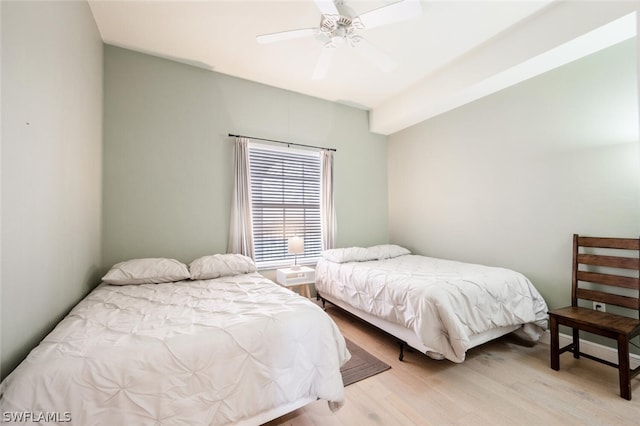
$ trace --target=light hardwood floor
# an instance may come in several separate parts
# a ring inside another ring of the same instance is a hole
[[[586,359],[574,360],[571,354],[562,354],[560,372],[549,369],[549,345],[542,343],[529,347],[508,336],[470,350],[462,364],[433,360],[419,353],[405,351],[404,361],[398,361],[399,348],[393,338],[327,304],[327,311],[337,324],[345,336],[391,366],[389,370],[346,387],[346,402],[340,410],[331,413],[326,401],[320,400],[268,423],[269,426],[282,425],[539,425],[640,425],[640,379],[635,377],[632,387],[633,401],[627,401],[619,397],[617,370]]]

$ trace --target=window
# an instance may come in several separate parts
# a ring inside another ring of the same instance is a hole
[[[294,255],[288,253],[288,237],[299,236],[304,238],[304,252],[296,257],[299,263],[315,262],[320,256],[322,248],[320,200],[320,158],[318,152],[290,149],[279,149],[265,145],[249,144],[249,158],[251,182],[251,196],[254,248],[255,261],[261,267],[278,266],[294,263]]]

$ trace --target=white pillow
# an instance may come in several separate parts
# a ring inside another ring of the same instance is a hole
[[[341,248],[325,250],[322,254],[324,258],[335,263],[358,262],[387,259],[403,255],[410,254],[409,250],[400,246],[394,245],[386,244],[374,246],[368,248],[356,247]]]
[[[335,263],[358,262],[363,261],[374,260],[368,257],[368,253],[366,248],[358,247],[349,247],[345,248],[338,248],[334,249],[324,250],[322,254],[324,258]]]
[[[368,248],[369,256],[380,260],[384,259],[393,258],[411,253],[409,250],[403,247],[396,245],[390,244],[381,245],[373,246]]]
[[[216,254],[198,258],[191,262],[189,266],[192,280],[202,280],[248,273],[257,271],[255,263],[251,258],[240,254]]]
[[[158,258],[143,258],[130,260],[118,263],[113,266],[102,279],[102,281],[109,284],[118,285],[157,283],[171,282],[184,280],[190,278],[190,274],[186,265],[174,259]]]

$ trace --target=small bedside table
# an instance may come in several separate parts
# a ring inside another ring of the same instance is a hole
[[[310,285],[315,282],[315,269],[305,266],[301,266],[297,269],[291,268],[285,268],[277,269],[277,283],[286,287],[299,287],[301,296],[311,297],[310,292]]]

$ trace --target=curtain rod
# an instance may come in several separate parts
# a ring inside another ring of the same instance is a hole
[[[335,152],[338,150],[334,148],[328,148],[310,145],[301,144],[297,143],[280,141],[254,137],[250,136],[241,135],[237,135],[229,133],[228,137],[242,137],[251,139],[264,141],[277,143],[304,147],[317,149],[333,151]]]

